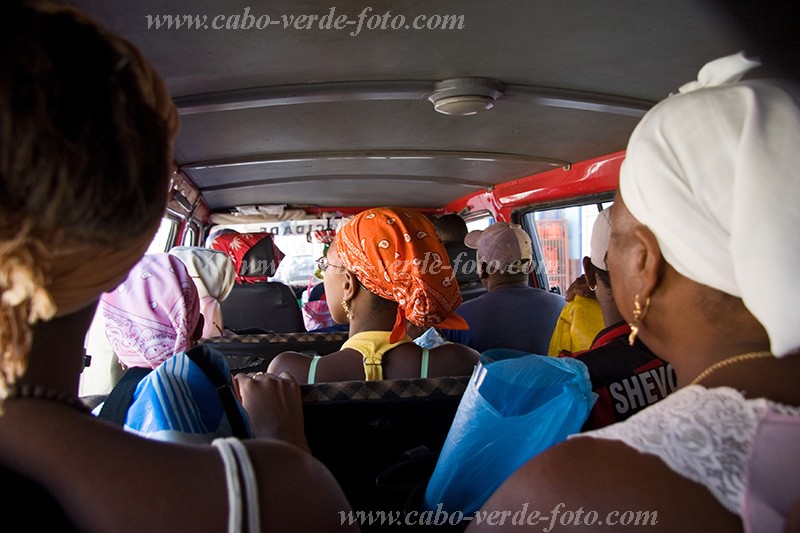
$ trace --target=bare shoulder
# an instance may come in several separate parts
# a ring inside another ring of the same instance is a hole
[[[471,375],[480,357],[479,353],[466,345],[455,343],[447,343],[431,350],[430,367],[429,376],[460,376]]]
[[[266,531],[345,531],[349,528],[341,524],[351,508],[340,487],[325,466],[309,454],[290,444],[281,441],[256,439],[245,442],[257,474],[259,493],[259,499],[262,503],[262,529]]]
[[[506,512],[509,522],[514,513],[524,509],[528,525],[548,526],[553,521],[552,531],[586,530],[586,525],[593,525],[592,530],[615,530],[620,526],[637,521],[649,524],[648,530],[670,531],[675,530],[741,531],[741,521],[721,506],[707,489],[674,473],[658,457],[642,454],[617,441],[588,438],[570,439],[546,451],[529,461],[508,478],[484,505],[470,526],[469,531],[496,531],[489,519],[494,512],[495,521]]]
[[[447,363],[450,366],[465,370],[466,375],[472,373],[472,367],[480,360],[480,353],[473,349],[465,345],[457,343],[447,343],[431,350],[431,353],[435,358]]]
[[[287,372],[292,375],[296,382],[301,383],[307,383],[309,368],[313,357],[297,352],[286,351],[279,354],[270,362],[267,371],[272,374],[279,375],[283,372]]]

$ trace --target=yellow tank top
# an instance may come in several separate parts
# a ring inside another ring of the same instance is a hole
[[[399,345],[411,342],[413,341],[407,334],[396,343],[389,343],[390,331],[364,331],[356,334],[350,337],[341,347],[341,349],[350,348],[355,350],[362,354],[365,373],[367,381],[383,380],[382,361],[382,357],[384,353]]]

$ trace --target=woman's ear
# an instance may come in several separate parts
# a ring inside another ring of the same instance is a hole
[[[590,290],[594,290],[597,286],[597,282],[595,274],[595,268],[591,261],[590,257],[585,256],[582,261],[585,279],[588,286]]]
[[[666,264],[655,236],[650,229],[640,224],[633,232],[633,237],[634,245],[638,248],[634,258],[635,262],[634,266],[636,274],[640,279],[640,285],[639,293],[643,299],[649,298],[653,293],[659,284],[664,272]]]
[[[342,294],[343,300],[348,302],[352,300],[358,292],[359,286],[360,288],[360,283],[354,273],[348,270],[344,272],[344,281],[342,289]]]

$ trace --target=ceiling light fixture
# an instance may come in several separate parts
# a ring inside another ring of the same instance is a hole
[[[434,105],[436,111],[443,114],[458,116],[471,115],[489,109],[493,106],[496,99],[503,95],[504,85],[499,81],[487,78],[453,78],[436,82],[434,91],[428,98]]]

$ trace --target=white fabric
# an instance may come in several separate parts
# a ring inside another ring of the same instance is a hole
[[[247,532],[260,531],[260,511],[255,473],[247,451],[243,444],[237,438],[220,438],[212,442],[221,455],[225,469],[229,508],[228,527],[228,533],[239,533],[243,531],[242,524],[243,511],[242,506],[242,484],[244,485],[247,511]],[[240,481],[240,473],[244,479]]]
[[[684,85],[679,88],[679,93],[684,93],[707,87],[711,87],[734,82],[739,81],[746,72],[761,65],[759,61],[746,58],[742,52],[741,52],[709,62],[698,71],[698,79]]]
[[[180,246],[172,248],[169,253],[179,258],[185,265],[189,274],[195,283],[200,299],[200,311],[204,318],[204,326],[202,336],[208,338],[224,335],[224,324],[219,302],[225,300],[231,292],[235,282],[235,265],[224,252],[201,247]]]
[[[632,134],[620,173],[620,192],[624,202],[635,218],[654,232],[666,261],[685,277],[743,299],[745,305],[769,333],[772,353],[781,357],[800,345],[800,328],[791,311],[800,297],[795,270],[800,258],[800,210],[796,204],[800,196],[800,86],[768,80],[747,81],[712,87],[712,81],[733,79],[729,63],[722,61],[708,65],[725,72],[719,77],[708,71],[702,89],[671,96],[648,112]],[[730,62],[741,66],[740,58],[733,57]]]
[[[754,439],[753,448],[748,460],[747,474],[745,480],[743,512],[743,525],[746,533],[769,533],[779,531],[785,531],[792,512],[792,507],[800,498],[800,418],[771,412],[762,419]]]
[[[258,498],[257,484],[254,470],[246,448],[242,442],[234,438],[229,438],[227,441],[231,446],[234,452],[242,474],[245,491],[245,500],[247,503],[247,516],[248,532],[260,532],[260,512]]]
[[[590,249],[590,259],[592,264],[596,267],[603,270],[608,270],[606,258],[611,231],[611,227],[609,219],[610,215],[610,208],[607,208],[600,212],[594,222],[591,236]]]
[[[241,533],[242,509],[241,489],[237,461],[232,448],[226,439],[221,438],[213,441],[212,445],[216,447],[221,456],[224,466],[226,478],[226,484],[228,499],[228,527],[227,529],[229,533]]]
[[[698,385],[683,388],[625,421],[597,430],[574,435],[569,438],[592,438],[618,440],[640,452],[657,456],[676,473],[705,486],[727,510],[741,516],[748,459],[759,422],[770,410],[800,417],[800,408],[790,407],[762,399],[747,400],[735,389],[724,387],[708,389]]]

